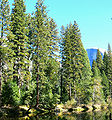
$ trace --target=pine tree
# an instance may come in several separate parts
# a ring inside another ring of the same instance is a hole
[[[103,63],[102,56],[98,48],[97,52],[97,56],[96,60],[97,66],[101,73],[102,73],[104,64]]]
[[[108,58],[107,71],[107,77],[109,81],[109,83],[110,89],[109,87],[110,91],[110,95],[112,99],[112,56],[111,47],[109,43],[108,45]]]
[[[59,70],[59,65],[60,65],[58,61],[57,62],[55,58],[49,58],[47,63],[47,67],[45,71],[45,72],[47,79],[46,84],[45,84],[43,89],[42,90],[43,94],[41,95],[44,97],[41,97],[41,103],[43,103],[42,106],[43,104],[47,107],[45,108],[55,108],[55,106],[59,101],[59,96],[60,98],[59,93],[59,77],[58,79],[59,73],[58,74]]]
[[[9,23],[9,17],[10,9],[8,0],[2,0],[0,3],[0,23],[1,33],[1,37],[2,39],[6,37],[8,29]],[[2,44],[2,43],[1,42],[1,44]]]
[[[28,42],[27,40],[28,46],[27,45],[28,50],[28,54],[29,52],[28,58],[30,62],[29,71],[27,72],[31,72],[29,74],[31,77],[32,80],[32,73],[33,75],[32,71],[33,73],[32,68],[32,64],[33,50],[34,50],[33,45],[33,39],[32,41],[33,37],[33,16],[30,15],[32,14],[28,14],[26,17],[26,30],[27,28],[26,33],[27,38],[28,36]]]
[[[1,34],[0,39],[0,107],[1,105],[1,92],[2,84],[2,80],[4,73],[3,71],[5,70],[4,67],[5,62],[7,59],[6,53],[8,52],[7,49],[7,44],[6,46],[7,37],[6,39],[7,36],[9,24],[9,14],[10,10],[8,0],[1,0],[0,5],[0,36]]]
[[[103,63],[104,64],[103,69],[107,77],[107,72],[108,60],[108,56],[106,52],[104,52]]]
[[[100,71],[97,66],[97,64],[95,60],[93,60],[92,68],[93,76],[92,75],[93,81],[93,104],[98,103],[99,103],[103,102],[104,98],[103,90],[102,89],[103,87],[101,83],[102,81],[102,79],[100,75]]]
[[[109,90],[110,92],[109,87],[110,89],[109,85],[109,81],[107,77],[108,73],[108,68],[107,70],[108,66],[108,55],[105,51],[104,53],[103,62],[103,67],[102,80],[103,89],[105,98],[105,101],[107,101],[107,97],[109,96]]]
[[[82,77],[81,82],[82,86],[81,87],[83,88],[83,92],[84,96],[82,100],[83,101],[86,103],[90,102],[91,101],[92,87],[91,88],[92,84],[91,79],[92,73],[90,65],[89,60],[87,53],[87,52],[83,47],[82,45],[82,51],[81,49],[82,53],[82,65],[83,63],[82,72]]]
[[[59,40],[58,33],[57,26],[55,22],[51,17],[49,21],[49,27],[51,27],[47,29],[49,29],[49,35],[51,35],[47,38],[50,39],[50,46],[49,44],[50,56],[51,56],[56,59],[59,59],[59,54],[58,56],[59,52],[59,44],[60,38]]]
[[[47,30],[49,31],[46,40],[47,38],[49,42],[48,45],[49,52],[48,57],[48,59],[45,71],[47,79],[47,84],[45,85],[45,89],[42,90],[43,91],[45,90],[45,92],[42,92],[46,95],[48,96],[46,97],[44,97],[44,104],[48,104],[46,105],[50,107],[48,108],[53,108],[55,104],[59,102],[59,79],[58,81],[59,77],[58,78],[59,74],[59,64],[60,66],[59,59],[59,40],[60,40],[58,36],[57,26],[55,22],[51,17],[49,20],[48,18],[47,28],[48,26]],[[46,103],[47,100],[48,102],[47,98],[48,100],[49,98],[49,102]],[[47,91],[49,92],[46,92]]]
[[[63,73],[62,61],[61,60],[60,73],[60,93],[61,97],[60,98],[61,102],[64,100],[65,96],[64,97],[63,99],[63,95],[65,95],[65,86],[66,87],[64,83],[65,83],[63,78],[64,74],[63,76],[64,71]],[[65,27],[62,25],[61,29],[60,33],[61,31],[61,39],[59,44],[60,46],[60,55],[63,61],[64,57],[63,44],[64,35],[65,31]]]
[[[24,1],[22,0],[14,0],[14,8],[12,9],[11,20],[11,32],[14,38],[10,37],[11,48],[13,51],[14,52],[13,56],[12,60],[13,59],[14,66],[13,67],[13,81],[16,81],[19,88],[19,95],[20,93],[20,89],[22,85],[23,85],[25,81],[24,81],[26,77],[28,74],[26,70],[28,68],[29,64],[28,55],[29,55],[27,45],[28,44],[27,41],[28,39],[25,34],[25,26],[26,28],[25,19],[26,19],[25,8]]]
[[[92,67],[93,77],[98,77],[99,75],[99,69],[97,68],[97,64],[95,60],[93,60]]]
[[[36,4],[36,10],[34,14],[33,21],[33,28],[32,33],[33,31],[32,39],[33,37],[32,41],[33,45],[32,44],[33,50],[33,71],[34,69],[33,73],[33,77],[36,81],[36,86],[37,84],[36,91],[37,91],[36,106],[37,108],[39,105],[39,96],[42,96],[38,94],[42,94],[41,91],[42,93],[42,85],[43,87],[46,82],[45,82],[47,79],[45,75],[45,71],[46,65],[48,58],[49,52],[48,45],[49,47],[49,42],[48,35],[49,37],[49,32],[47,28],[48,28],[48,19],[46,11],[46,6],[44,5],[44,1],[42,0],[38,0]],[[41,87],[39,87],[40,85]]]
[[[28,42],[27,40],[29,47],[28,45],[29,52],[28,50],[30,58],[29,59],[33,58],[31,57],[32,55],[32,51],[33,51],[32,47],[33,43],[32,44],[33,31],[33,16],[32,18],[31,14],[28,14],[26,17],[26,29],[27,27],[26,34],[27,38],[28,36]]]
[[[104,71],[102,73],[102,83],[103,89],[105,100],[106,102],[107,100],[108,95],[109,97],[109,82],[106,75]]]
[[[36,100],[36,104],[37,108],[39,105],[41,108],[42,102],[48,109],[49,104],[52,102],[46,103],[47,98],[48,99],[50,100],[50,94],[57,95],[58,95],[58,93],[52,94],[55,92],[52,92],[58,90],[56,86],[58,86],[58,82],[57,77],[52,79],[53,75],[55,76],[57,75],[53,74],[52,73],[52,77],[49,77],[49,75],[46,74],[49,68],[50,71],[51,73],[49,73],[51,76],[52,71],[52,70],[56,72],[58,75],[59,64],[58,59],[57,59],[59,55],[57,54],[58,52],[58,41],[59,41],[57,29],[56,28],[57,26],[53,19],[48,17],[47,14],[46,7],[43,0],[38,0],[36,6],[36,10],[33,16],[31,16],[29,15],[27,19],[29,23],[28,24],[28,28],[29,30],[27,36],[28,36],[30,47],[29,45],[30,60],[31,60],[33,64],[32,65],[32,79],[33,83],[35,80],[37,84],[36,90],[37,92],[36,96],[37,96]],[[57,67],[53,67],[52,64],[54,63]],[[58,96],[57,99],[55,96],[55,103],[58,99]],[[53,81],[57,81],[54,84],[53,83],[52,85]],[[53,101],[52,104],[54,104]],[[52,66],[48,66],[50,65]],[[51,71],[50,68],[51,67]],[[48,89],[49,87],[49,91]]]
[[[66,89],[70,100],[74,95],[75,100],[77,100],[80,104],[83,100],[84,103],[86,101],[87,103],[86,99],[84,102],[84,97],[85,91],[83,94],[82,91],[86,88],[86,83],[89,83],[90,83],[91,79],[91,71],[88,56],[87,58],[87,54],[83,47],[83,45],[81,41],[81,38],[80,31],[76,22],[75,21],[73,25],[71,24],[64,30],[62,32],[62,45],[61,43],[62,49],[61,47],[62,55],[62,62],[63,76],[64,84],[66,85]],[[88,92],[90,88],[88,87],[87,90]],[[88,84],[87,85],[88,86]]]
[[[70,101],[71,97],[71,84],[69,83],[73,83],[73,78],[70,79],[70,76],[72,72],[70,72],[72,68],[71,65],[71,56],[72,52],[71,48],[72,50],[71,46],[72,48],[71,44],[72,40],[70,42],[70,35],[69,26],[71,27],[71,25],[68,26],[67,26],[66,30],[61,33],[63,33],[62,36],[63,34],[62,43],[62,66],[63,72],[64,86],[66,86],[67,89],[66,90]]]

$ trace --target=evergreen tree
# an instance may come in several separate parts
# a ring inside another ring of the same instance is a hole
[[[90,83],[91,79],[91,71],[88,56],[87,58],[87,54],[83,47],[83,45],[81,41],[80,31],[76,22],[75,21],[73,25],[71,24],[63,31],[62,32],[62,49],[61,47],[62,53],[62,62],[63,76],[64,82],[66,86],[67,89],[66,89],[70,100],[74,95],[75,100],[77,100],[80,104],[83,100],[84,103],[86,101],[87,103],[87,98],[84,102],[84,95],[86,91],[84,89],[85,89],[86,87],[88,92],[90,88],[85,86],[86,84],[88,87],[88,83]],[[84,90],[84,92],[84,93],[81,92]],[[89,96],[88,97],[89,99]]]
[[[25,6],[23,0],[14,0],[14,8],[12,9],[11,20],[11,31],[14,38],[10,37],[11,48],[13,51],[14,52],[13,56],[12,60],[13,58],[13,64],[14,62],[13,69],[13,80],[16,81],[19,88],[19,95],[20,93],[20,89],[22,85],[23,85],[25,81],[24,81],[26,77],[28,74],[29,73],[25,70],[28,69],[29,64],[28,55],[29,55],[27,45],[27,41],[28,39],[25,34],[25,26],[26,28],[25,20],[26,18],[25,9],[26,11]]]
[[[29,70],[28,68],[27,71],[28,69],[30,73],[28,74],[31,75],[31,80],[32,78],[32,73],[33,75],[32,71],[33,73],[32,69],[32,65],[33,57],[32,59],[33,55],[33,49],[34,51],[33,46],[33,16],[30,15],[32,14],[28,14],[26,18],[26,26],[27,30],[26,31],[26,35],[28,38],[28,42],[27,40],[28,46],[27,45],[28,50],[28,54],[29,52],[28,58],[30,62]]]
[[[58,56],[59,50],[59,42],[60,40],[58,36],[57,26],[55,22],[51,17],[49,21],[49,27],[51,27],[47,29],[49,29],[49,35],[51,35],[47,38],[50,39],[50,43],[49,48],[50,52],[50,56],[56,59],[59,59],[59,54]]]
[[[1,105],[1,92],[2,84],[2,80],[4,73],[3,71],[5,70],[4,67],[5,62],[7,58],[6,52],[7,53],[8,52],[7,49],[7,44],[6,46],[7,42],[6,44],[7,40],[7,37],[6,39],[7,35],[9,26],[9,14],[10,10],[8,0],[1,0],[0,5],[0,36],[1,34],[0,39],[0,107]]]
[[[72,72],[70,71],[72,70],[71,63],[72,59],[71,61],[72,47],[71,45],[72,41],[71,39],[70,41],[70,33],[69,29],[71,29],[68,27],[71,27],[72,30],[72,27],[71,26],[73,25],[69,24],[71,25],[67,26],[66,30],[61,32],[63,33],[62,36],[63,34],[62,43],[62,64],[63,74],[64,84],[65,88],[68,88],[66,90],[68,95],[69,101],[71,98],[71,84],[73,84],[73,78],[71,76]]]
[[[109,81],[110,91],[110,95],[112,99],[112,56],[111,47],[109,43],[108,45],[108,58],[107,71],[107,77]]]
[[[29,46],[27,46],[29,50],[28,53],[29,51],[29,58],[31,61],[32,57],[31,58],[33,51],[32,47],[33,43],[32,44],[33,31],[33,16],[32,18],[31,14],[28,14],[26,17],[26,29],[27,27],[26,34],[27,38],[28,36],[28,41],[27,42]]]
[[[83,92],[84,96],[83,95],[82,101],[84,101],[86,103],[91,101],[92,90],[92,86],[91,88],[92,84],[91,79],[92,73],[90,65],[89,60],[87,53],[87,52],[83,47],[82,45],[82,61],[83,65],[82,70],[82,74],[81,85],[82,83],[81,87],[83,88]]]
[[[93,104],[98,103],[99,103],[103,102],[104,98],[104,96],[102,88],[103,88],[101,83],[102,81],[102,79],[100,75],[100,71],[97,66],[97,64],[95,60],[93,60],[92,68],[93,76],[92,75],[93,81]]]
[[[36,4],[36,10],[34,14],[33,21],[33,27],[32,34],[33,32],[32,39],[33,37],[32,41],[33,45],[32,44],[33,50],[33,71],[34,69],[33,74],[34,76],[33,77],[36,81],[37,86],[36,88],[37,94],[36,103],[36,107],[40,106],[39,105],[39,96],[42,96],[38,94],[42,94],[41,91],[42,93],[42,88],[46,82],[44,82],[48,79],[47,78],[45,75],[45,71],[46,65],[48,58],[49,52],[48,45],[49,47],[49,42],[48,35],[49,37],[49,32],[47,28],[48,28],[48,19],[46,11],[46,6],[44,5],[44,1],[42,0],[38,0]],[[39,87],[40,86],[42,87]]]
[[[4,83],[2,89],[3,89],[2,92],[2,102],[3,100],[2,105],[13,105],[14,106],[19,104],[19,92],[18,87],[16,83],[17,82],[10,81],[6,81],[8,82]]]
[[[101,53],[100,52],[98,48],[97,52],[97,56],[96,60],[97,66],[101,73],[102,73],[103,67],[104,66]]]
[[[110,92],[109,87],[110,89],[109,85],[109,81],[107,77],[108,73],[108,68],[107,70],[108,66],[108,55],[105,51],[104,53],[103,62],[104,66],[103,64],[103,70],[104,70],[102,74],[102,81],[103,89],[105,97],[105,101],[107,101],[107,97],[109,96],[109,90]]]
[[[50,106],[47,108],[54,108],[57,102],[58,104],[59,100],[59,79],[58,81],[59,77],[58,78],[59,74],[59,64],[60,66],[59,59],[59,40],[60,40],[58,36],[57,26],[55,22],[51,17],[49,20],[48,18],[47,25],[47,30],[49,31],[49,35],[48,33],[46,40],[47,38],[49,42],[48,45],[48,49],[49,53],[48,55],[48,59],[45,71],[47,79],[47,84],[45,85],[45,89],[43,89],[42,90],[45,96],[46,94],[47,96],[48,97],[43,97],[44,100],[41,100],[45,102],[44,103],[42,103],[47,105],[45,106]],[[47,102],[45,101],[48,101],[49,98],[49,102]],[[45,93],[44,91],[45,90]],[[49,92],[46,92],[47,91]]]
[[[95,60],[93,60],[92,67],[93,76],[92,74],[93,77],[98,77],[99,75],[99,70],[97,66],[97,64]]]
[[[107,100],[108,95],[109,97],[109,82],[106,75],[104,71],[102,73],[102,83],[103,89],[105,100],[106,102]]]
[[[36,91],[36,97],[37,95],[36,102],[36,103],[37,108],[39,104],[40,108],[43,103],[47,109],[50,104],[52,106],[55,103],[50,101],[49,103],[46,103],[47,98],[48,99],[50,100],[50,94],[59,96],[58,95],[58,93],[52,94],[55,92],[53,91],[58,91],[57,87],[55,86],[58,86],[58,82],[56,75],[54,75],[57,73],[58,76],[59,63],[56,59],[58,58],[58,54],[57,56],[58,50],[58,41],[59,41],[57,29],[56,28],[57,26],[52,18],[49,18],[47,15],[46,7],[43,0],[38,0],[36,6],[36,10],[33,16],[29,15],[27,16],[28,26],[27,25],[28,29],[27,35],[29,40],[28,39],[28,43],[31,45],[29,47],[30,59],[32,62],[33,63],[31,69],[32,78],[32,82],[35,82],[35,80],[37,84]],[[55,102],[58,101],[58,97],[56,98],[55,96]],[[47,75],[48,67],[50,71],[50,72]],[[53,67],[53,63],[58,67]],[[51,74],[52,72],[52,75],[52,77],[49,77],[49,74]],[[56,77],[54,80],[54,78],[52,79],[53,75],[55,76]],[[53,70],[55,74],[53,74],[52,69]],[[54,84],[53,83],[52,85],[53,81],[55,81]],[[50,69],[50,67],[51,67],[51,70]],[[39,103],[40,101],[40,105]],[[52,105],[51,104],[52,102]]]
[[[65,86],[64,82],[65,83],[63,77],[64,75],[63,75],[64,72],[63,72],[63,68],[62,65],[60,66],[60,88],[61,90],[60,91],[61,98],[60,99],[62,103],[62,101],[64,101],[65,96],[68,96],[64,94],[66,93],[65,91],[67,90],[65,89],[66,86]],[[64,59],[64,51],[63,51],[63,44],[62,43],[63,43],[63,39],[64,39],[65,27],[63,26],[61,27],[61,40],[60,40],[60,44],[59,45],[60,45],[60,56],[61,56],[62,60]],[[62,64],[62,61],[61,61],[61,64]],[[65,96],[64,96],[65,95]]]
[[[42,90],[43,93],[41,99],[42,104],[43,102],[42,107],[44,103],[44,107],[51,109],[56,107],[54,106],[58,103],[59,103],[60,100],[59,99],[60,95],[59,97],[59,79],[58,81],[59,77],[58,79],[59,74],[58,76],[59,69],[59,65],[60,65],[58,61],[55,60],[57,59],[51,58],[50,57],[47,63],[47,67],[45,71],[45,72],[47,79],[46,84],[45,84],[43,89]]]
[[[0,5],[0,25],[1,31],[0,29],[1,35],[1,37],[2,39],[6,37],[8,29],[9,23],[9,17],[10,9],[8,0],[1,0]],[[1,43],[0,46],[2,43],[1,41]]]
[[[103,68],[106,75],[107,77],[107,72],[108,60],[108,56],[106,52],[104,52],[103,63],[104,64]]]

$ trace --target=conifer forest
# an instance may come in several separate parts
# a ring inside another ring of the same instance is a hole
[[[93,62],[92,67],[90,65],[89,59],[86,51],[81,40],[81,33],[78,24],[74,19],[74,23],[69,23],[65,26],[62,25],[60,33],[58,30],[54,19],[48,16],[48,12],[43,0],[38,0],[35,6],[35,11],[31,14],[26,13],[26,8],[24,0],[14,0],[12,9],[10,8],[8,0],[1,0],[0,5],[0,107],[7,106],[20,106],[24,105],[37,108],[42,109],[50,110],[55,108],[58,104],[68,104],[72,103],[77,106],[84,104],[108,104],[112,97],[112,54],[111,45],[107,42],[107,52],[105,52],[103,58],[98,48],[97,57]]]

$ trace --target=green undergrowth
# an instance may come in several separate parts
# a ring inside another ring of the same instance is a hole
[[[64,104],[63,103],[59,104],[58,104],[56,108],[58,109],[58,111],[66,113],[64,112],[68,113],[66,112],[77,112],[78,113],[83,112],[98,111],[102,110],[107,109],[110,107],[112,107],[111,101],[110,104],[106,103],[107,102],[93,104],[92,102],[88,104],[81,104],[77,105],[76,101],[72,100],[70,100],[68,101]]]

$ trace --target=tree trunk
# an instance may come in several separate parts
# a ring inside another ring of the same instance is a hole
[[[62,100],[62,78],[63,80],[62,75],[62,69],[61,72],[61,102]]]
[[[3,20],[4,16],[4,13],[2,17],[2,22],[1,33],[1,38],[3,38],[3,33],[4,29],[3,25],[4,27],[3,23],[4,19]]]
[[[110,112],[109,116],[109,120],[112,120],[112,117]]]
[[[69,100],[71,100],[71,83],[69,86]]]
[[[95,89],[93,85],[93,106],[95,103]]]
[[[38,109],[39,105],[39,53],[37,52],[38,61],[37,66],[37,93],[36,106]],[[37,51],[39,48],[39,44],[37,44]]]
[[[18,75],[17,83],[19,88],[19,97],[21,97],[21,90],[20,92],[22,82],[21,77],[22,79],[21,70],[21,65],[19,63],[21,60],[20,56],[18,59],[18,67],[17,71]],[[18,46],[18,56],[21,50],[20,46]]]
[[[74,84],[74,101],[76,102],[77,101],[77,97],[76,92],[75,81]]]
[[[37,72],[37,100],[36,103],[37,101],[36,106],[38,109],[39,103],[39,73],[38,75],[39,71],[39,67],[38,65]]]
[[[1,97],[2,95],[1,96],[2,84],[2,59],[1,54],[2,54],[0,50],[0,108],[1,106],[2,101]],[[4,14],[2,17],[2,21],[1,34],[1,39],[3,39],[3,30],[4,30],[3,26],[3,22]],[[2,44],[2,41],[0,41],[0,48]]]
[[[76,94],[76,90],[74,90],[74,101],[77,101]]]
[[[21,71],[19,66],[18,73],[19,77],[18,75],[18,79],[17,83],[18,81],[17,85],[18,83],[19,93],[19,98],[21,95],[21,90],[20,92],[21,84]]]
[[[1,61],[1,57],[0,59],[0,108],[1,106],[2,101],[1,98],[1,94],[2,82],[2,68]]]

